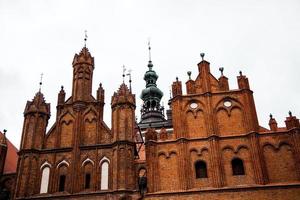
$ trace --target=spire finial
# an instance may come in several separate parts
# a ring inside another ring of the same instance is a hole
[[[4,136],[6,136],[6,134],[7,130],[5,128],[3,131]]]
[[[273,115],[270,113],[269,117],[270,115],[270,119],[273,119]]]
[[[41,73],[40,77],[39,88],[39,92],[41,92],[42,81],[43,77],[43,73]]]
[[[200,55],[202,59],[203,62],[205,54],[206,53],[200,53]]]
[[[148,38],[148,43],[149,57],[149,63],[151,60],[151,51],[150,38]]]
[[[242,73],[242,71],[239,71],[240,76],[244,75]]]
[[[123,84],[125,79],[125,74],[126,70],[125,65],[122,66],[123,70],[123,75],[122,73],[123,80]]]
[[[222,67],[220,67],[219,70],[221,72],[221,76],[223,76],[223,74],[224,68]]]
[[[176,81],[177,83],[179,79],[177,78],[179,77],[176,77]]]
[[[289,111],[289,116],[292,117],[292,113],[293,112]]]
[[[131,79],[131,74],[132,70],[130,69],[129,69],[127,74],[125,75],[129,76],[129,84],[130,92],[132,92],[131,85],[132,80]]]
[[[191,76],[192,72],[190,71],[188,71],[187,74],[189,76],[189,80],[191,80]]]
[[[87,38],[88,38],[87,34],[87,30],[85,30],[85,34],[84,43],[84,47],[86,47]]]

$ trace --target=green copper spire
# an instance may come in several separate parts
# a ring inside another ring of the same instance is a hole
[[[148,68],[150,68],[146,72],[144,76],[144,79],[146,83],[146,88],[142,90],[141,96],[140,97],[143,101],[143,105],[141,110],[142,120],[142,121],[148,119],[151,121],[156,120],[154,121],[160,120],[164,120],[164,109],[160,104],[161,98],[163,97],[163,93],[157,86],[156,82],[158,78],[158,76],[154,70],[153,69],[153,65],[151,59],[151,48],[149,43],[149,57]]]

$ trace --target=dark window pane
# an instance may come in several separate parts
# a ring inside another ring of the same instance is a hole
[[[207,175],[207,170],[206,163],[203,161],[197,161],[195,164],[196,179],[197,178],[205,178],[209,177]]]
[[[243,162],[241,159],[237,158],[236,158],[232,160],[232,163],[231,161],[232,167],[233,175],[245,175],[245,172]]]
[[[90,188],[91,176],[90,174],[86,174],[85,177],[85,189],[89,189]]]
[[[65,186],[66,176],[64,175],[60,175],[59,182],[59,192],[64,191],[65,191]]]

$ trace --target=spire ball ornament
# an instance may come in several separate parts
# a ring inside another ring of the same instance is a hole
[[[192,72],[190,71],[188,71],[187,74],[189,76],[189,80],[191,80],[191,76]]]
[[[220,67],[219,70],[221,72],[221,76],[223,76],[223,74],[224,68],[222,67]]]
[[[200,53],[200,55],[202,59],[203,62],[205,54],[206,53]]]

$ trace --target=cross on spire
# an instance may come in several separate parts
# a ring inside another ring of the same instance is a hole
[[[132,91],[131,86],[132,79],[131,78],[131,74],[132,70],[130,69],[129,69],[127,74],[125,75],[129,76],[129,83],[130,93]]]
[[[88,38],[87,34],[87,30],[85,30],[85,34],[84,43],[84,47],[86,47],[87,38]]]
[[[148,38],[148,43],[149,57],[149,61],[151,61],[151,49],[150,42],[150,38]]]
[[[126,70],[125,65],[122,66],[123,70],[123,75],[122,73],[123,80],[123,84],[125,80],[125,74]]]
[[[43,73],[41,73],[39,85],[39,92],[41,92],[42,81],[43,77]]]

